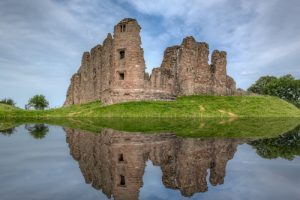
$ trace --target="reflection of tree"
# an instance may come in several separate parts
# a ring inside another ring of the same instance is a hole
[[[29,132],[35,139],[43,139],[46,135],[49,130],[48,126],[47,126],[44,124],[38,124],[32,125],[26,124],[25,127]]]
[[[290,160],[293,160],[295,156],[300,156],[300,126],[298,126],[298,127],[291,131],[287,133],[276,138],[273,138],[261,139],[250,142],[250,146],[251,144],[257,150],[257,154],[264,158],[271,159],[277,158],[279,157]]]
[[[6,129],[0,130],[0,133],[4,135],[8,135],[8,136],[13,134],[15,132],[15,128],[10,128]]]

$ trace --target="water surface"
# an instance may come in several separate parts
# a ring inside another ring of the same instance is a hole
[[[96,133],[91,131],[84,131],[72,128],[66,128],[44,124],[28,124],[8,128],[0,132],[0,194],[1,200],[26,199],[123,199],[216,199],[300,199],[300,128],[297,127],[280,136],[270,138],[206,137],[181,137],[172,132],[157,132],[145,134],[141,132],[132,132],[107,128],[103,128]]]

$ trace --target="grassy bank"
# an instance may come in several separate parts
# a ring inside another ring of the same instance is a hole
[[[76,105],[63,108],[46,110],[44,111],[27,111],[22,109],[18,109],[4,105],[0,105],[0,118],[21,118],[25,117],[36,118],[67,117],[71,118],[78,117],[159,117],[177,117],[182,117],[209,118],[214,117],[223,118],[254,117],[300,117],[300,110],[293,105],[285,101],[275,97],[265,96],[191,96],[187,97],[181,97],[172,102],[154,101],[130,102],[104,106],[99,102],[95,102],[82,105]]]
[[[182,97],[172,102],[153,101],[143,102],[133,102],[123,103],[105,106],[98,102],[42,111],[28,111],[11,107],[6,105],[0,105],[0,131],[2,125],[2,130],[15,126],[28,123],[43,123],[84,130],[98,133],[104,128],[109,128],[122,131],[133,132],[158,133],[172,132],[183,137],[235,137],[252,138],[273,137],[282,134],[295,128],[300,122],[300,110],[293,105],[276,97],[262,96],[191,96],[189,97]]]

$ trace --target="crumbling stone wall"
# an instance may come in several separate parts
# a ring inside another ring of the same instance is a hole
[[[153,69],[150,77],[145,71],[144,51],[141,47],[141,41],[140,32],[141,28],[135,19],[126,18],[120,21],[114,28],[114,35],[108,34],[102,45],[98,45],[83,54],[81,65],[77,73],[72,76],[70,85],[68,89],[65,105],[79,104],[99,100],[107,104],[119,102],[139,100],[173,100],[176,96],[204,94],[225,95],[231,95],[235,93],[236,89],[235,83],[233,79],[227,75],[226,68],[227,63],[226,56],[226,52],[217,50],[213,51],[211,59],[211,64],[208,63],[209,49],[208,44],[202,42],[198,42],[191,36],[184,38],[181,45],[169,47],[165,50],[163,60],[161,66]]]
[[[101,100],[102,94],[103,94],[110,90],[112,77],[112,59],[111,52],[113,48],[113,40],[111,34],[108,34],[102,45],[98,45],[92,48],[91,52],[84,52],[82,58],[81,65],[78,71],[73,75],[71,79],[71,83],[68,89],[65,105],[79,104],[99,100]]]

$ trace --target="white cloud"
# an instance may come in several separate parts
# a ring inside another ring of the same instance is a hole
[[[11,97],[15,99],[19,106],[23,107],[30,95],[37,93],[43,93],[49,98],[52,106],[57,106],[63,103],[71,75],[76,71],[80,63],[82,52],[88,50],[97,44],[102,42],[107,33],[111,31],[114,24],[121,18],[127,15],[126,11],[110,1],[99,1],[95,0],[79,1],[25,0],[21,1],[13,0],[0,1],[0,58],[1,62],[0,69],[0,98]]]
[[[280,1],[278,0],[274,1],[220,0],[209,1],[201,0],[182,1],[178,0],[172,1],[171,0],[161,1],[155,3],[145,0],[136,1],[130,0],[126,0],[141,12],[150,15],[155,15],[163,17],[163,21],[161,23],[165,25],[165,29],[176,27],[180,27],[180,32],[173,30],[177,35],[187,34],[185,35],[193,34],[199,40],[208,42],[212,48],[216,48],[223,49],[228,51],[228,71],[236,80],[239,86],[246,88],[260,76],[267,74],[282,75],[287,73],[291,73],[299,78],[300,76],[298,63],[300,63],[300,57],[296,56],[294,52],[299,52],[300,48],[300,23],[299,19],[300,2],[296,0]],[[248,75],[251,74],[251,76],[244,77],[246,70]]]
[[[119,0],[115,1],[105,0],[42,0],[2,0],[0,4],[0,92],[0,99],[9,96],[17,100],[18,105],[24,105],[32,92],[43,93],[53,99],[51,102],[53,106],[61,105],[64,100],[70,77],[78,69],[82,52],[86,51],[103,41],[107,33],[112,31],[114,24],[124,17],[137,17],[142,28],[142,39],[147,70],[151,71],[152,67],[160,65],[165,47],[180,44],[183,38],[188,35],[193,35],[199,41],[204,41],[209,43],[211,51],[216,48],[228,51],[228,71],[235,79],[239,87],[246,88],[260,76],[268,74],[279,75],[290,73],[299,78],[300,72],[298,64],[300,60],[298,53],[300,49],[300,23],[299,19],[300,2],[296,0],[253,1],[243,0],[191,0],[187,1],[175,0],[168,0],[152,2],[145,0]],[[23,91],[21,96],[20,87],[27,92],[27,96]],[[59,88],[51,87],[59,82]],[[18,83],[23,84],[17,88]],[[32,86],[34,82],[38,87]]]

